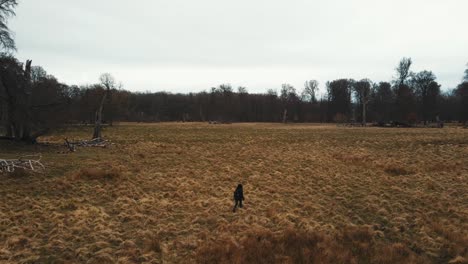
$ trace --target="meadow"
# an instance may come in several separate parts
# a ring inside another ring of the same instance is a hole
[[[47,170],[44,174],[15,173],[10,175],[0,174],[0,263],[468,263],[468,130],[454,127],[441,129],[371,128],[354,128],[312,124],[235,124],[213,125],[201,123],[167,123],[147,124],[124,123],[104,129],[103,136],[114,144],[106,148],[79,148],[73,153],[64,153],[63,139],[90,139],[92,127],[73,127],[39,139],[50,144],[26,145],[0,141],[0,158],[16,158],[22,155],[40,153]],[[233,214],[233,191],[238,183],[244,184],[245,206]]]

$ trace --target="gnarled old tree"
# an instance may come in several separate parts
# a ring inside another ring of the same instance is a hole
[[[0,54],[0,106],[1,120],[4,126],[5,138],[19,140],[34,143],[38,137],[47,133],[54,127],[62,122],[66,117],[66,111],[63,111],[66,106],[67,96],[67,87],[59,82],[52,76],[43,76],[33,81],[31,79],[31,61],[27,61],[25,65],[19,62],[13,57],[9,55]]]
[[[106,100],[110,100],[111,98],[111,90],[114,89],[115,85],[115,80],[112,75],[108,73],[105,73],[100,76],[99,80],[100,80],[101,84],[105,90],[102,95],[100,102],[96,110],[95,115],[95,125],[93,135],[93,139],[100,139],[102,136],[102,114],[104,106]]]

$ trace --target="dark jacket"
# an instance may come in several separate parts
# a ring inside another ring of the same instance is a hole
[[[242,186],[238,186],[234,192],[234,199],[237,200],[244,200],[243,191],[243,190]]]

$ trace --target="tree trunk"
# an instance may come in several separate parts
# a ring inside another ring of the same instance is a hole
[[[17,83],[9,87],[4,86],[3,82],[0,81],[0,86],[2,86],[6,93],[6,106],[4,109],[6,122],[5,129],[7,138],[24,141],[30,141],[32,128],[31,113],[32,109],[31,108],[32,93],[31,78],[31,60],[26,60],[24,72],[22,77],[17,76]]]
[[[285,123],[287,122],[287,109],[285,108],[283,112],[283,117],[282,122]]]
[[[99,106],[96,112],[95,117],[95,125],[94,129],[93,138],[91,139],[101,138],[102,119],[102,114],[104,103],[106,98],[106,94],[104,94]]]
[[[7,119],[5,128],[6,130],[6,137],[14,137],[15,133],[14,128],[14,123],[12,113],[13,107],[14,106],[9,104],[9,106],[7,110]]]
[[[202,110],[202,109],[201,105],[199,109],[200,118],[202,122],[206,122],[204,121],[206,120]]]
[[[14,119],[13,115],[15,111],[15,106],[14,99],[12,94],[9,90],[7,86],[6,88],[0,78],[0,86],[2,86],[5,91],[6,95],[6,103],[4,108],[3,109],[4,113],[4,118],[6,123],[5,126],[5,133],[7,138],[13,138],[15,134],[14,127]]]
[[[32,123],[31,116],[31,111],[34,111],[29,107],[31,107],[32,101],[32,94],[31,71],[31,67],[32,61],[28,60],[26,61],[24,77],[25,75],[25,86],[24,90],[25,92],[24,113],[23,120],[21,126],[21,139],[25,141],[31,141],[31,126],[32,128],[31,121]],[[34,142],[37,140],[35,139],[32,141]]]
[[[362,126],[366,126],[366,110],[367,102],[363,103],[363,111],[362,116],[363,114],[362,119]]]

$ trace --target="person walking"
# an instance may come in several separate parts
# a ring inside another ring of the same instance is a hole
[[[235,204],[233,210],[233,212],[235,212],[238,205],[241,209],[243,207],[242,202],[244,199],[243,192],[243,188],[242,184],[238,184],[238,185],[234,192],[234,196]]]

